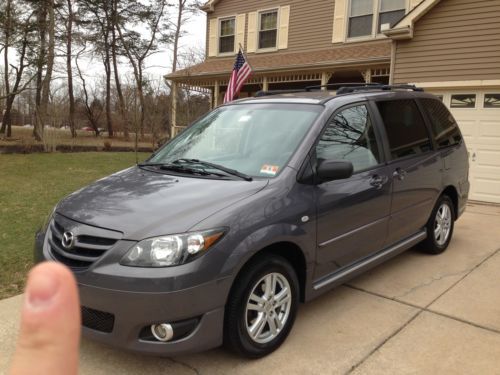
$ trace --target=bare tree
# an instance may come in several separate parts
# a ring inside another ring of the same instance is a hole
[[[167,4],[166,0],[155,0],[149,5],[142,5],[137,13],[128,15],[136,18],[134,19],[147,23],[149,34],[147,38],[143,38],[138,32],[127,29],[127,24],[126,19],[130,20],[126,12],[122,12],[121,20],[116,24],[120,39],[133,70],[136,83],[136,87],[141,109],[139,124],[142,139],[144,135],[145,107],[144,84],[144,68],[145,60],[158,50],[158,41],[164,42],[169,39],[169,35],[161,33],[161,22],[163,18]]]
[[[11,114],[16,97],[27,88],[33,77],[23,83],[24,75],[25,70],[31,65],[26,56],[29,52],[31,40],[31,33],[33,29],[32,20],[32,13],[24,17],[20,15],[15,2],[11,0],[6,1],[4,12],[2,12],[3,19],[2,26],[3,36],[1,44],[4,55],[4,78],[5,94],[2,99],[6,99],[5,111],[3,115],[2,124],[0,132],[10,138],[12,134],[11,126],[12,124]],[[9,60],[9,52],[11,47],[15,48],[18,55],[17,64],[12,64]],[[11,87],[11,74],[12,73],[14,82]]]

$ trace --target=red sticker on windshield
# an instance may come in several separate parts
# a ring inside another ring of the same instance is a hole
[[[263,165],[260,171],[261,174],[265,174],[274,176],[275,175],[278,173],[279,167],[280,166],[268,165]]]

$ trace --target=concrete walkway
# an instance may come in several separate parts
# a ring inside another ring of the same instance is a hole
[[[220,349],[200,354],[169,359],[142,356],[119,351],[84,340],[81,351],[81,374],[277,374],[500,374],[500,208],[471,205],[456,226],[453,240],[447,252],[439,256],[430,256],[411,250],[351,282],[300,308],[295,327],[283,347],[273,354],[261,360],[250,361],[239,358]],[[21,296],[0,301],[0,373],[6,369],[15,344]]]

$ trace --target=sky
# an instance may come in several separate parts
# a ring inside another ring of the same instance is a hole
[[[191,17],[183,29],[184,35],[180,41],[180,47],[181,51],[193,47],[205,49],[206,39],[206,14],[201,11]],[[154,75],[163,76],[171,71],[172,63],[172,49],[163,47],[159,52],[148,58],[148,59],[145,65],[149,68],[145,71],[149,74]],[[126,60],[126,59],[122,59],[122,67],[130,67]]]
[[[183,29],[184,35],[180,41],[180,47],[181,51],[192,47],[204,49],[206,41],[206,14],[200,10],[188,20]],[[172,63],[172,50],[167,46],[148,58],[145,64],[147,68],[144,73],[155,79],[160,79],[171,71]],[[82,59],[79,64],[89,85],[95,84],[98,78],[104,76],[104,69],[102,63],[97,57],[93,59]],[[65,59],[56,59],[56,64],[54,76],[55,81],[66,80]],[[133,72],[130,64],[126,58],[122,57],[120,61],[120,71],[121,75]],[[9,54],[12,62],[18,60],[15,53],[12,49]]]

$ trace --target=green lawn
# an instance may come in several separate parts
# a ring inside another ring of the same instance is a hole
[[[22,292],[26,274],[32,265],[34,235],[54,206],[61,198],[83,186],[97,179],[127,167],[135,163],[135,153],[85,153],[63,154],[54,154],[6,155],[0,155],[0,299],[15,295]],[[146,158],[147,154],[139,154],[140,159]]]

